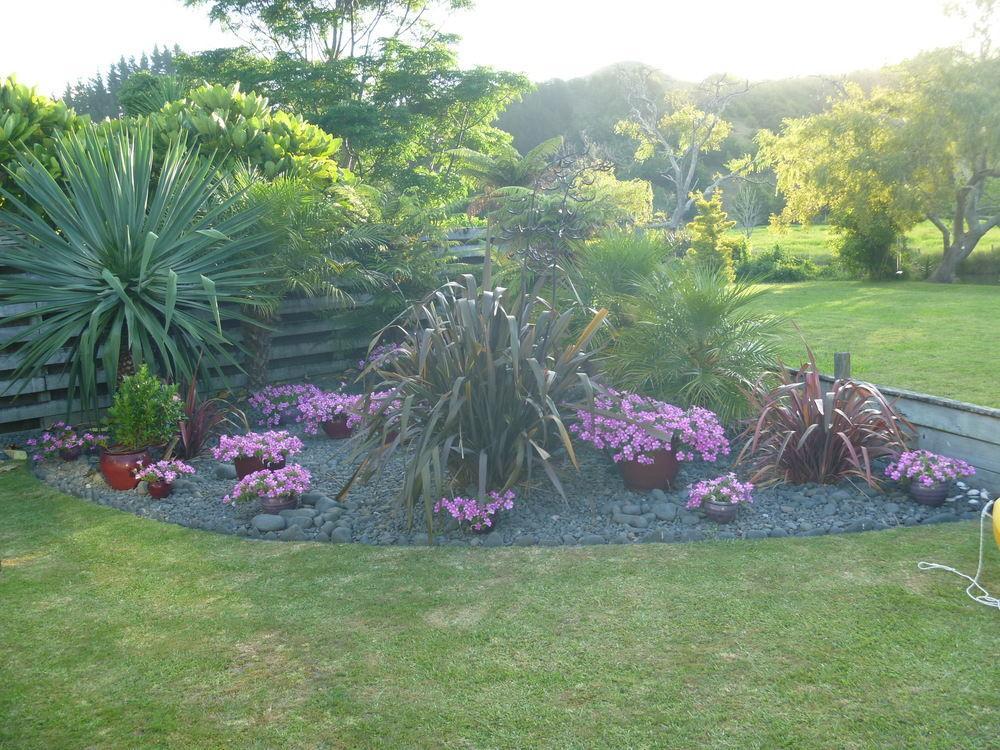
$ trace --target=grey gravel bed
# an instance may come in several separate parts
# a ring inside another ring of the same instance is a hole
[[[889,485],[884,492],[874,492],[863,484],[780,486],[756,491],[754,504],[741,509],[737,521],[721,526],[684,507],[687,483],[729,471],[728,462],[683,464],[676,490],[638,494],[624,490],[618,470],[609,457],[583,446],[579,474],[572,467],[562,470],[566,501],[540,475],[530,490],[521,489],[514,509],[501,514],[493,532],[474,535],[441,516],[434,541],[438,544],[495,547],[509,545],[566,545],[804,536],[872,530],[975,518],[987,496],[974,489],[961,489],[942,507],[930,508],[916,504],[900,489]],[[96,468],[96,457],[86,456],[74,462],[48,461],[34,469],[41,480],[71,495],[145,517],[189,527],[259,539],[353,542],[382,545],[424,545],[430,540],[419,519],[411,531],[395,499],[402,482],[402,461],[397,462],[369,484],[354,486],[341,504],[332,500],[352,474],[347,442],[303,435],[306,450],[294,459],[313,473],[313,491],[303,497],[302,507],[277,516],[260,514],[253,503],[235,509],[220,502],[236,481],[234,467],[206,458],[193,460],[197,474],[177,481],[173,495],[161,501],[148,497],[142,484],[135,491],[121,492],[108,489]]]

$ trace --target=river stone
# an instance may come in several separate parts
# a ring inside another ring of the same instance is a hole
[[[606,544],[607,540],[603,536],[596,534],[585,534],[580,538],[579,543],[582,545],[593,545]]]
[[[612,521],[616,523],[628,525],[637,528],[647,528],[649,524],[648,520],[642,516],[638,515],[632,515],[621,513],[617,513],[612,515]]]
[[[637,504],[633,503],[627,503],[622,505],[621,513],[625,515],[641,515],[642,511],[641,506]]]
[[[349,543],[352,539],[352,534],[350,529],[346,527],[337,527],[331,532],[330,537],[331,542],[336,543]]]
[[[268,514],[261,514],[254,516],[251,522],[254,528],[261,532],[276,531],[283,530],[286,526],[286,520],[283,516]]]
[[[657,519],[664,521],[672,521],[677,517],[679,510],[678,506],[669,502],[661,502],[654,505],[652,509]]]
[[[231,464],[219,464],[215,470],[214,474],[217,479],[224,480],[234,480],[237,478],[235,466]]]
[[[302,541],[306,539],[305,533],[300,526],[293,525],[278,533],[278,537],[283,540],[288,541]]]
[[[483,542],[483,546],[494,548],[503,546],[503,537],[497,533],[492,533],[487,535]]]
[[[340,510],[342,511],[334,500],[324,495],[317,499],[314,504],[316,509],[319,513],[325,513],[334,509]]]
[[[533,535],[526,535],[522,534],[517,537],[514,541],[514,546],[533,546],[538,544],[538,539]]]

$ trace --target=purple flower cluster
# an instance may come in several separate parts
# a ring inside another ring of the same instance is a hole
[[[405,348],[402,345],[394,343],[376,345],[366,357],[358,361],[357,366],[359,370],[364,370],[372,365],[376,365],[381,366],[391,361],[402,354]]]
[[[754,489],[754,485],[748,482],[740,482],[735,473],[730,473],[713,479],[700,481],[688,487],[689,499],[685,506],[690,509],[699,508],[706,501],[729,504],[752,503],[752,493]]]
[[[347,418],[347,427],[352,428],[361,421],[359,407],[362,395],[320,391],[314,395],[301,399],[298,404],[298,414],[296,421],[303,423],[305,432],[309,434],[318,434],[319,426],[324,422],[330,421],[337,415],[345,414]]]
[[[434,506],[434,512],[447,511],[451,516],[460,522],[467,522],[473,530],[478,531],[492,527],[493,522],[492,518],[499,510],[511,510],[514,505],[515,494],[513,490],[508,490],[504,492],[494,491],[489,492],[490,502],[480,505],[476,499],[458,497],[450,498],[441,498]]]
[[[49,429],[43,432],[39,438],[27,439],[26,444],[35,451],[32,456],[33,461],[41,461],[51,457],[64,450],[89,449],[105,445],[109,439],[108,435],[102,433],[86,432],[80,435],[76,432],[75,428],[61,420],[53,423]]]
[[[965,461],[951,458],[925,450],[904,451],[896,461],[886,467],[885,475],[896,481],[915,481],[926,487],[945,482],[950,482],[960,477],[968,477],[975,474],[975,468]]]
[[[273,427],[280,425],[283,420],[293,416],[302,400],[312,398],[321,393],[320,389],[316,386],[311,384],[285,384],[281,385],[269,385],[252,395],[248,402],[261,415],[257,425]]]
[[[238,458],[258,457],[266,463],[279,462],[282,458],[300,453],[305,448],[301,440],[282,430],[259,433],[250,433],[240,436],[233,436],[225,435],[220,437],[219,444],[213,451],[214,459],[221,461],[232,461]]]
[[[292,464],[280,469],[257,471],[246,476],[236,484],[231,493],[223,498],[223,503],[235,505],[237,502],[258,500],[264,498],[276,499],[286,497],[299,496],[310,489],[311,473],[299,464]]]
[[[161,482],[167,484],[172,484],[181,475],[195,474],[195,468],[179,460],[162,460],[155,463],[135,469],[135,477],[141,481],[152,483]]]
[[[730,447],[722,426],[714,413],[701,407],[695,407],[685,410],[673,405],[631,393],[624,393],[609,389],[595,398],[595,409],[578,409],[576,416],[578,421],[570,427],[573,432],[599,449],[609,449],[615,451],[612,457],[615,462],[636,462],[650,465],[654,460],[647,454],[657,450],[676,450],[676,458],[681,461],[694,460],[697,455],[704,461],[714,461],[721,455],[728,455]],[[650,428],[663,433],[668,437],[662,438],[651,433]]]

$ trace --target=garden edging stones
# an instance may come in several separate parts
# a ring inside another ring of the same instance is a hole
[[[568,469],[563,476],[566,500],[548,485],[538,483],[527,496],[521,489],[513,510],[500,513],[496,528],[488,534],[474,535],[441,518],[435,544],[484,547],[582,545],[775,538],[856,532],[977,518],[989,495],[966,485],[955,490],[942,507],[926,507],[909,500],[904,490],[890,483],[882,494],[862,484],[779,486],[756,490],[753,505],[741,508],[735,522],[721,526],[686,508],[686,484],[726,472],[729,463],[683,463],[676,489],[637,493],[625,490],[617,468],[607,456],[584,446],[579,451],[580,473]],[[409,530],[395,499],[404,476],[401,461],[390,466],[374,483],[354,486],[341,503],[334,499],[355,468],[350,462],[348,442],[304,435],[305,451],[293,459],[313,473],[312,491],[303,495],[301,507],[274,515],[262,513],[254,503],[233,508],[220,501],[233,487],[232,467],[204,457],[190,461],[198,473],[176,481],[173,494],[158,501],[139,491],[114,491],[107,487],[98,473],[95,456],[84,456],[74,462],[50,461],[37,465],[34,472],[48,484],[73,496],[149,518],[199,529],[257,539],[393,545],[426,545],[430,541],[422,525]]]

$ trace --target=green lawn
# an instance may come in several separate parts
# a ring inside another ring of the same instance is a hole
[[[829,226],[821,225],[790,226],[782,231],[768,226],[755,229],[751,238],[751,246],[756,250],[768,249],[777,244],[792,254],[816,258],[820,256],[832,256],[834,251],[831,242],[832,232]],[[928,220],[917,225],[907,234],[908,244],[911,249],[926,254],[940,255],[942,251],[942,239],[939,230]],[[994,228],[977,245],[976,252],[988,249],[992,246],[1000,246],[1000,228]]]
[[[0,579],[0,747],[21,748],[470,748],[715,747],[728,748],[995,748],[1000,715],[996,612],[970,602],[956,577],[916,570],[918,559],[948,562],[970,572],[975,566],[977,527],[970,523],[824,538],[566,549],[420,549],[253,542],[168,526],[59,495],[20,472],[0,477],[0,548],[4,560]],[[990,544],[988,588],[1000,590],[1000,553]]]
[[[814,349],[824,372],[831,372],[834,351],[851,351],[854,374],[879,384],[900,387],[1000,408],[1000,286],[970,285],[942,285],[920,282],[894,282],[878,283],[826,281],[807,283],[767,285],[770,291],[758,304],[771,311],[785,315],[801,329],[801,336],[789,323],[781,354],[788,364],[798,364],[804,355],[803,338]]]

